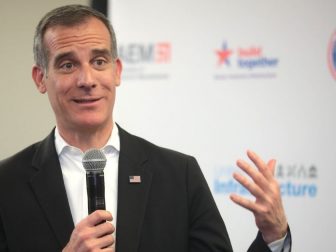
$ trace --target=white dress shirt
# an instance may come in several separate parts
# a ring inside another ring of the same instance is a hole
[[[82,164],[82,160],[84,153],[79,149],[73,146],[71,146],[61,137],[57,128],[55,129],[55,144],[61,167],[64,182],[70,208],[74,224],[76,225],[84,218],[88,215],[88,205],[86,179],[86,172]],[[113,219],[112,223],[116,228],[117,210],[117,204],[118,172],[118,165],[120,146],[118,127],[114,123],[112,133],[106,145],[101,149],[107,157],[106,167],[104,168],[105,190],[105,203],[107,211],[111,212]],[[115,237],[116,232],[114,232]]]
[[[288,235],[287,233],[284,237],[269,244],[268,245],[268,246],[272,252],[289,252],[290,250],[290,245]]]

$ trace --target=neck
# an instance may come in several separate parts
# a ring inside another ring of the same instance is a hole
[[[99,128],[90,128],[82,129],[78,130],[78,128],[73,130],[71,129],[67,129],[57,126],[58,129],[60,134],[65,141],[70,145],[78,148],[84,152],[92,148],[101,148],[105,146],[107,142],[111,135],[114,123],[110,123],[109,127]]]

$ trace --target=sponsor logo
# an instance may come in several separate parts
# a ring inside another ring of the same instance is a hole
[[[233,52],[231,49],[228,49],[227,44],[228,43],[224,42],[221,49],[217,50],[216,49],[216,53],[218,58],[218,65],[220,66],[225,63],[228,66],[230,66],[230,62],[229,60]]]
[[[276,177],[280,185],[282,197],[295,198],[313,198],[317,197],[318,191],[318,168],[314,165],[293,164],[289,165],[279,164],[276,168]],[[228,195],[234,193],[244,196],[251,196],[251,194],[240,184],[232,177],[233,172],[238,170],[237,168],[232,166],[222,166],[214,169],[214,173],[213,188],[214,194],[223,195]]]
[[[330,71],[335,80],[336,80],[336,30],[331,37],[330,40],[328,48],[328,63]]]
[[[216,49],[215,53],[217,61],[217,67],[214,75],[214,79],[243,79],[266,78],[276,78],[276,72],[279,62],[278,58],[266,55],[262,46],[243,46],[229,47],[227,41],[224,41],[220,49]]]
[[[123,78],[131,80],[160,80],[169,78],[169,71],[168,67],[171,62],[172,52],[172,48],[171,43],[167,42],[158,42],[156,43],[135,43],[121,44],[118,49],[119,56],[124,64]]]
[[[276,169],[276,177],[280,183],[281,195],[289,197],[306,197],[313,198],[317,196],[318,191],[318,187],[317,183],[318,179],[318,170],[315,165],[293,164],[279,164]]]
[[[132,43],[125,45],[121,45],[118,52],[120,57],[124,62],[128,64],[154,63],[169,63],[171,59],[171,47],[170,43],[164,42],[158,43],[150,43],[146,44],[136,43]]]

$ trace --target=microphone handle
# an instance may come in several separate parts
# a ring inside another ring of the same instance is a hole
[[[86,175],[87,188],[88,202],[88,213],[90,214],[96,210],[105,210],[105,194],[104,177],[104,173],[102,172],[95,172],[97,173],[92,172],[88,172]]]

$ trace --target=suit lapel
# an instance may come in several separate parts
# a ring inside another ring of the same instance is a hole
[[[141,233],[152,177],[152,173],[149,166],[145,152],[139,144],[136,138],[119,127],[120,141],[119,167],[118,182],[118,201],[116,239],[116,251],[129,252],[136,252],[138,249]],[[44,212],[45,216],[61,247],[65,246],[69,240],[74,226],[64,184],[61,170],[54,143],[54,132],[52,132],[40,145],[34,156],[33,165],[36,170],[35,175],[30,179],[31,187],[40,205]],[[130,183],[130,176],[140,176],[142,183]]]
[[[119,127],[120,143],[119,165],[118,186],[118,202],[117,223],[116,232],[117,236],[116,245],[116,251],[129,252],[134,252],[138,251],[139,242],[147,203],[148,196],[151,184],[152,174],[148,166],[147,158],[143,149],[139,145],[137,140]],[[141,183],[130,183],[130,176],[140,176]]]
[[[61,247],[65,246],[69,240],[72,231],[74,227],[70,209],[67,198],[61,170],[54,143],[54,130],[41,144],[36,153],[33,160],[33,166],[37,171],[31,180],[31,187],[40,205],[43,210],[48,221]]]

